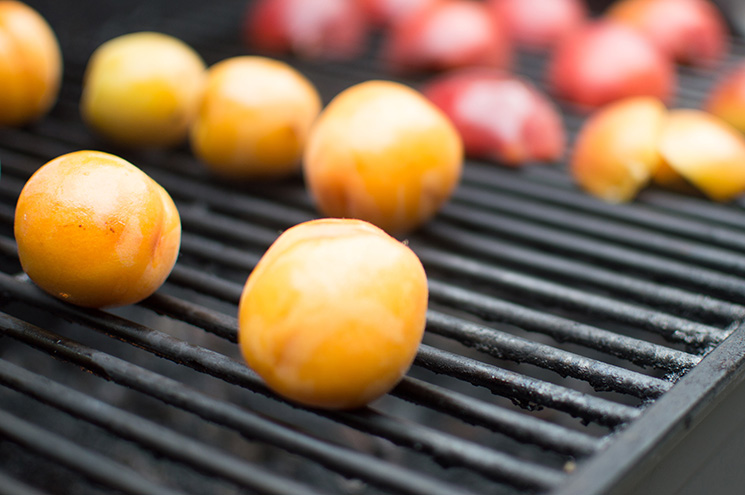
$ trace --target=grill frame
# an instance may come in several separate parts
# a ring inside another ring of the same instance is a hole
[[[604,403],[587,394],[598,407],[589,415],[581,394],[477,361],[471,357],[423,345],[416,366],[484,386],[530,408],[537,402],[586,416],[584,420],[610,426],[625,424],[621,432],[586,438],[547,423],[508,414],[510,410],[491,406],[410,376],[394,390],[393,396],[467,419],[530,443],[580,457],[579,468],[569,476],[559,476],[560,470],[530,472],[531,463],[518,463],[459,441],[449,445],[447,435],[428,434],[425,427],[405,424],[377,410],[321,414],[447,464],[466,462],[468,468],[480,472],[488,482],[507,480],[518,489],[547,489],[552,495],[626,493],[641,486],[656,486],[656,493],[666,493],[660,483],[670,476],[669,459],[682,456],[690,466],[692,449],[681,447],[701,432],[717,430],[723,401],[743,401],[745,365],[745,329],[714,329],[699,320],[732,322],[743,318],[745,295],[742,279],[721,273],[723,268],[741,269],[743,260],[734,257],[728,265],[704,244],[710,239],[729,248],[741,248],[745,236],[734,230],[743,227],[733,210],[713,207],[692,211],[696,201],[650,191],[628,208],[615,208],[571,191],[565,175],[550,169],[534,169],[518,175],[470,163],[455,203],[446,206],[439,217],[445,221],[431,225],[410,241],[437,273],[432,282],[435,303],[476,307],[480,321],[458,324],[474,331],[500,323],[512,324],[521,312],[523,325],[542,313],[510,306],[500,311],[492,294],[481,304],[478,289],[464,291],[439,280],[439,273],[454,264],[459,272],[469,260],[467,256],[451,258],[429,248],[429,240],[456,242],[452,233],[464,224],[480,231],[520,233],[532,249],[539,242],[569,245],[584,234],[586,255],[599,256],[598,249],[604,246],[628,258],[615,268],[631,267],[655,270],[663,279],[662,284],[631,276],[628,288],[611,279],[614,268],[603,264],[594,275],[598,284],[623,294],[643,286],[645,293],[615,306],[619,295],[583,300],[565,289],[557,298],[550,295],[555,287],[537,277],[488,268],[485,259],[518,260],[517,254],[495,253],[495,246],[517,246],[512,238],[500,244],[493,238],[478,246],[459,246],[484,263],[485,270],[470,270],[486,283],[521,291],[537,300],[532,304],[597,312],[618,323],[663,332],[695,347],[717,346],[699,362],[698,350],[690,353],[677,349],[667,358],[651,357],[641,364],[661,366],[670,375],[691,370],[667,390],[631,383],[630,389],[651,401],[642,410],[621,404],[603,410]],[[179,199],[184,224],[199,234],[190,238],[187,231],[184,253],[203,257],[209,248],[205,232],[236,229],[236,240],[259,247],[276,237],[272,225],[296,223],[313,217],[306,198],[291,188],[284,206],[258,195],[247,195],[213,184],[203,184],[188,172],[183,179],[173,172],[185,161],[183,152],[176,157],[144,155],[144,161],[164,160],[162,168],[148,168],[149,173]],[[192,354],[184,343],[163,346],[164,337],[102,313],[70,309],[35,290],[26,280],[4,276],[0,276],[0,292],[49,310],[56,307],[65,318],[83,318],[93,328],[190,367],[272,397],[256,376],[219,356],[208,356],[198,349]],[[11,148],[10,171],[21,174],[91,137],[56,121],[13,134]],[[576,374],[589,383],[593,373],[573,367],[592,367],[591,358],[552,351],[539,343],[506,333],[491,345],[474,339],[472,346],[511,360],[533,362],[562,374]],[[139,306],[180,320],[229,341],[235,341],[235,318],[186,302],[165,293],[154,296]],[[580,218],[584,209],[627,226],[627,234],[664,229],[656,238],[658,249],[644,243],[639,256],[609,227],[597,238],[561,216],[546,214],[562,207],[570,220]],[[211,297],[234,303],[241,287],[233,281],[178,264],[168,284],[203,291]],[[399,493],[456,493],[457,488],[428,483],[428,472],[418,481],[405,481],[406,470],[393,477],[381,466],[376,473],[361,472],[370,484]],[[367,67],[332,65],[314,69],[327,96],[335,94],[337,87],[376,73]],[[212,37],[218,23],[196,26],[177,17],[163,24],[193,33],[196,47],[213,58],[225,56],[224,45]],[[534,321],[535,330],[566,341],[571,329],[587,342],[595,340],[603,326],[580,326],[553,314],[549,321]],[[231,250],[222,244],[212,247],[224,257],[223,262],[244,271],[258,260],[256,251]],[[694,315],[691,319],[677,319],[644,309],[660,300]],[[334,471],[355,477],[354,461],[326,453]],[[477,195],[481,182],[503,193],[506,200],[493,201]],[[614,354],[625,362],[639,358],[628,351],[641,340],[630,338]],[[592,385],[617,389],[623,378],[617,376],[613,385],[603,384],[604,373],[614,374],[611,365],[605,365]],[[0,252],[12,258],[15,248],[12,240],[0,235]],[[525,267],[540,259],[540,248],[518,258]],[[561,280],[575,280],[585,275],[569,273],[583,263],[562,268]],[[430,312],[429,326],[434,329],[443,322],[439,307]],[[498,212],[512,212],[533,220],[505,222]],[[0,181],[0,194],[13,194],[13,177]],[[709,215],[718,225],[703,233],[696,228]],[[686,239],[685,251],[668,242],[666,234]],[[156,488],[128,487],[129,492],[167,493]],[[742,475],[733,469],[725,483],[742,483]],[[7,223],[12,213],[0,203],[0,221]],[[49,353],[58,354],[65,349],[49,338]],[[558,249],[547,260],[573,260]],[[62,114],[71,115],[69,94],[63,104]],[[701,295],[704,289],[736,303]],[[567,124],[575,130],[580,120],[569,114]],[[689,100],[698,93],[688,85],[683,93]],[[677,216],[681,203],[691,216],[681,219]],[[480,206],[483,216],[474,215],[469,201]],[[188,199],[208,197],[208,207]],[[668,280],[681,281],[686,287],[670,287]],[[325,451],[321,446],[307,454],[310,458]],[[666,259],[656,252],[675,255],[680,259]],[[225,195],[204,194],[212,187]],[[160,3],[149,9],[163,15]],[[525,206],[516,213],[514,204]]]

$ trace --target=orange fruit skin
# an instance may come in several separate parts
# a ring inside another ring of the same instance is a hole
[[[457,130],[445,114],[418,92],[399,83],[384,81],[369,81],[347,88],[331,101],[312,128],[303,162],[305,181],[319,210],[326,216],[359,218],[372,223],[393,234],[402,234],[428,221],[450,197],[460,178],[464,153],[462,140]]]
[[[154,32],[138,32],[124,35],[110,40],[98,47],[91,57],[86,68],[80,106],[81,115],[90,128],[109,141],[123,146],[149,148],[168,148],[179,144],[185,140],[201,99],[205,78],[206,66],[199,54],[181,40],[165,34]]]
[[[283,62],[259,56],[242,56],[224,60],[209,68],[204,98],[190,134],[192,151],[216,174],[234,178],[277,178],[289,175],[299,170],[301,157],[311,125],[321,111],[321,98],[312,83],[296,70]]]
[[[22,2],[7,0],[0,2],[0,126],[18,126],[27,124],[40,118],[48,112],[57,100],[63,70],[62,55],[55,33],[43,17],[36,11]]]
[[[745,64],[741,63],[732,71],[725,74],[714,86],[710,91],[708,97],[704,103],[703,109],[711,113],[724,120],[736,128],[741,132],[745,133]]]
[[[424,331],[428,299],[427,278],[419,259],[408,247],[367,222],[351,219],[320,219],[299,224],[284,232],[267,251],[247,280],[239,305],[239,344],[246,361],[275,392],[293,401],[315,407],[334,409],[349,409],[362,406],[388,392],[404,375],[413,361]]]
[[[145,299],[162,285],[175,263],[180,245],[181,226],[177,209],[167,192],[147,175],[130,163],[116,156],[96,151],[78,151],[55,158],[37,170],[24,186],[17,202],[14,229],[21,265],[29,277],[43,290],[70,303],[86,307],[110,307],[127,305]]]
[[[721,119],[704,111],[689,109],[676,109],[670,111],[660,137],[659,146],[660,152],[671,173],[676,173],[711,199],[717,201],[727,201],[745,192],[745,139],[739,131]]]
[[[583,189],[608,202],[625,202],[634,198],[639,189],[646,185],[661,165],[662,160],[658,148],[658,141],[667,113],[665,105],[658,99],[651,97],[633,97],[617,101],[595,112],[583,125],[576,139],[570,160],[570,171],[574,179]]]

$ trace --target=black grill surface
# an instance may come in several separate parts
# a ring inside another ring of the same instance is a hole
[[[740,203],[724,205],[670,192],[649,189],[629,205],[607,205],[575,189],[564,165],[534,165],[518,170],[468,160],[457,194],[432,222],[406,239],[426,266],[431,291],[426,334],[411,372],[389,395],[358,411],[330,412],[297,407],[275,396],[241,360],[235,340],[237,304],[244,281],[265,249],[283,229],[317,216],[299,177],[275,183],[228,184],[211,177],[186,147],[166,152],[132,152],[101,143],[82,124],[78,111],[83,71],[89,55],[101,42],[129,31],[154,30],[176,35],[196,48],[208,63],[251,52],[239,42],[244,1],[109,2],[30,2],[53,24],[64,50],[65,74],[60,100],[49,117],[25,129],[0,129],[0,312],[0,494],[76,493],[188,494],[439,494],[592,493],[680,428],[685,416],[713,401],[717,391],[741,378],[745,345],[739,325],[745,314],[745,217]],[[61,154],[83,148],[117,153],[141,167],[171,193],[180,211],[184,230],[180,259],[163,289],[138,305],[104,312],[73,307],[42,294],[20,271],[12,229],[15,201],[26,179],[43,163]],[[372,43],[369,56],[352,62],[324,63],[287,59],[317,85],[326,102],[345,87],[368,79],[393,77],[383,72]],[[676,106],[696,107],[716,77],[715,73],[679,68],[681,83]],[[516,71],[541,84],[545,59],[521,53]],[[565,122],[573,139],[584,117],[563,106]],[[743,51],[736,41],[728,67],[741,59]]]

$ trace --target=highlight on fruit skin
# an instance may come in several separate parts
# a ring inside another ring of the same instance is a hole
[[[387,30],[381,50],[381,57],[389,71],[399,74],[406,74],[418,72],[441,71],[463,67],[478,66],[506,69],[511,66],[513,59],[513,48],[505,28],[483,3],[466,0],[443,0],[426,6],[392,26]]]
[[[320,96],[312,82],[291,66],[281,61],[259,56],[240,56],[222,60],[209,68],[203,99],[190,132],[190,144],[194,153],[211,171],[220,176],[237,179],[271,179],[284,177],[299,171],[301,159],[312,123],[316,120],[322,105]]]
[[[451,196],[460,179],[463,162],[463,145],[459,133],[446,115],[417,91],[400,83],[376,80],[354,85],[341,92],[325,108],[312,128],[303,159],[303,171],[306,185],[318,209],[324,216],[356,218],[368,221],[395,235],[403,234],[427,222]]]
[[[683,179],[711,199],[717,201],[728,201],[745,192],[745,137],[737,130],[719,118],[703,111],[690,109],[675,109],[670,111],[660,136],[659,149],[664,162]]]
[[[569,165],[571,174],[578,185],[591,194],[608,202],[618,203],[632,200],[641,188],[647,185],[660,165],[662,159],[658,149],[659,138],[666,119],[666,107],[659,99],[648,97],[636,97],[621,100],[608,105],[598,110],[589,117],[582,126],[574,143]]]
[[[367,222],[351,219],[319,219],[299,224],[285,231],[266,252],[248,278],[240,298],[238,342],[247,364],[263,378],[271,389],[289,400],[310,406],[331,409],[351,409],[363,406],[383,395],[395,386],[411,366],[424,331],[428,301],[427,277],[419,259],[408,247]]]
[[[57,100],[62,78],[63,66],[62,54],[55,32],[40,13],[25,3],[13,0],[2,0],[0,4],[0,80],[0,126],[19,126],[31,123],[45,116],[51,109]]]
[[[619,0],[611,5],[605,16],[625,24],[638,30],[669,57],[679,63],[707,68],[711,68],[724,58],[729,48],[727,23],[715,4],[709,0]]]
[[[14,232],[22,268],[34,283],[49,294],[75,305],[98,308],[129,305],[148,297],[162,285],[176,262],[180,246],[181,226],[178,211],[169,194],[145,173],[124,159],[107,153],[85,150],[66,154],[49,161],[35,172],[22,189],[16,206]]]
[[[422,93],[449,116],[463,139],[466,154],[472,157],[492,160],[504,165],[517,167],[530,162],[551,162],[563,157],[566,139],[562,117],[558,107],[543,93],[530,82],[521,78],[496,69],[480,68],[468,68],[451,71],[431,78],[422,88]]]
[[[564,38],[588,21],[589,13],[585,0],[486,0],[492,13],[500,18],[507,29],[514,45],[527,50],[537,52],[547,52],[551,50]]]
[[[306,59],[349,60],[361,55],[367,47],[369,26],[363,8],[354,0],[256,0],[249,3],[243,22],[243,41],[251,50],[259,50],[268,55],[275,56],[290,54]]]
[[[571,102],[578,110],[591,111],[620,99],[636,96],[649,96],[657,98],[667,103],[673,96],[677,87],[677,79],[674,63],[646,38],[631,27],[609,20],[602,20],[586,24],[558,44],[552,53],[547,68],[546,78],[548,87],[553,96]]]
[[[195,116],[202,96],[206,66],[200,55],[184,42],[172,36],[155,32],[137,32],[123,35],[105,42],[96,49],[88,62],[84,77],[80,108],[84,122],[94,131],[107,140],[122,146],[138,148],[168,148],[182,143]]]

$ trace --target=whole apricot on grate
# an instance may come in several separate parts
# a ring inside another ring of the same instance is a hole
[[[169,194],[145,173],[130,163],[116,156],[96,151],[78,151],[55,158],[38,169],[27,182],[21,192],[16,207],[14,228],[20,261],[24,271],[43,290],[70,303],[87,307],[110,307],[127,305],[145,299],[161,286],[174,265],[179,251],[181,230],[179,214]]]
[[[181,40],[166,34],[154,32],[136,32],[117,37],[108,41],[97,48],[91,57],[86,68],[80,105],[81,114],[88,126],[104,138],[121,146],[149,148],[166,148],[180,144],[185,140],[201,99],[205,76],[206,66],[199,54]]]
[[[280,61],[258,56],[241,56],[223,60],[209,69],[204,97],[190,135],[192,150],[212,171],[221,176],[240,179],[260,179],[279,178],[297,172],[310,127],[320,112],[322,99],[310,81],[290,65]]]
[[[413,361],[424,331],[428,299],[427,278],[420,261],[410,248],[369,223],[352,219],[320,219],[299,224],[285,231],[266,252],[246,282],[239,305],[239,344],[247,363],[279,394],[295,402],[322,408],[348,409],[362,406],[388,392],[405,374]]]
[[[325,216],[358,218],[372,223],[393,234],[402,234],[428,221],[450,197],[460,178],[464,153],[462,140],[451,120],[438,108],[420,93],[410,87],[390,81],[368,81],[348,88],[331,101],[312,128],[303,161],[303,168],[307,186],[318,208]]]
[[[62,56],[56,36],[52,28],[36,10],[21,2],[9,0],[0,1],[0,126],[17,126],[27,124],[45,115],[57,100],[63,70]]]

